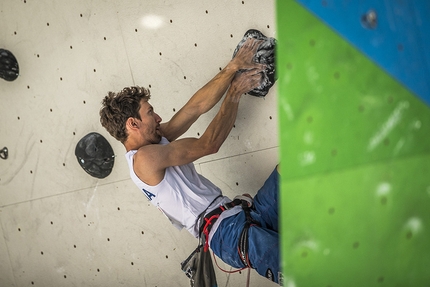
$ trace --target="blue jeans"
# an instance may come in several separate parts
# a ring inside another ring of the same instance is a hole
[[[259,226],[251,226],[248,233],[249,251],[248,249],[250,263],[255,270],[261,275],[279,283],[280,266],[278,224],[278,203],[279,175],[276,169],[274,170],[254,198],[253,207],[251,211],[251,217],[261,225]],[[211,248],[216,255],[226,263],[235,268],[241,268],[245,267],[240,258],[238,251],[238,243],[240,235],[246,222],[245,211],[241,212],[233,216],[223,219],[211,240]]]

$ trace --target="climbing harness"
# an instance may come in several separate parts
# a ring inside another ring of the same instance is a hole
[[[244,201],[242,201],[242,209],[244,210],[246,218],[245,226],[244,227],[239,238],[238,249],[239,254],[243,264],[247,267],[252,268],[251,264],[249,260],[248,252],[249,246],[248,236],[249,228],[252,226],[259,226],[259,223],[254,220],[251,216],[250,211],[250,206]]]
[[[252,198],[244,195],[240,196],[236,196],[234,200],[219,207],[210,212],[205,216],[203,218],[199,232],[200,234],[204,234],[207,239],[209,239],[209,234],[212,227],[219,217],[223,211],[230,209],[236,206],[241,206],[245,213],[246,218],[246,222],[239,239],[238,250],[241,259],[246,268],[248,267],[252,268],[248,256],[248,231],[251,226],[260,224],[252,218],[250,213],[253,202]],[[204,247],[205,252],[209,249],[208,240],[206,241]]]
[[[242,205],[242,201],[244,201],[252,205],[252,201],[253,200],[248,197],[244,196],[238,196],[232,201],[224,204],[213,210],[204,216],[201,221],[200,224],[199,234],[203,234],[205,235],[207,240],[206,240],[204,248],[205,252],[208,250],[209,246],[209,235],[210,231],[217,220],[223,211],[230,209],[236,206]]]
[[[213,256],[214,260],[218,268],[222,271],[228,273],[235,273],[243,270],[248,269],[247,280],[247,286],[249,286],[251,263],[248,254],[248,231],[251,226],[255,225],[259,225],[259,223],[252,219],[250,212],[253,202],[252,198],[245,195],[236,196],[233,201],[221,205],[205,215],[204,212],[199,216],[200,220],[200,225],[199,232],[200,236],[199,240],[199,244],[195,250],[181,264],[181,268],[190,280],[191,286],[216,286],[216,278],[209,250],[209,234],[213,226],[223,212],[236,206],[241,206],[245,213],[246,219],[245,225],[240,235],[237,249],[240,257],[245,267],[232,271],[228,271],[221,268],[217,263],[214,253]]]
[[[259,223],[252,218],[251,213],[251,208],[253,204],[253,199],[245,195],[240,195],[235,197],[233,201],[223,205],[208,214],[204,217],[204,226],[202,231],[208,240],[210,230],[213,225],[223,211],[240,205],[244,211],[246,218],[246,222],[244,227],[240,235],[238,245],[238,252],[243,264],[246,266],[242,268],[237,270],[232,271],[228,271],[221,268],[218,264],[216,260],[215,255],[213,255],[214,260],[218,268],[222,271],[228,273],[234,273],[239,272],[243,270],[248,269],[247,280],[246,286],[249,286],[250,275],[250,271],[252,268],[248,253],[249,249],[248,232],[250,227],[255,225],[259,226]],[[208,247],[208,241],[205,245],[205,251]]]

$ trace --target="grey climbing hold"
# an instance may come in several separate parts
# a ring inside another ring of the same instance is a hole
[[[368,29],[375,29],[377,26],[378,18],[377,14],[375,10],[369,10],[367,13],[362,16],[361,22],[364,27]]]
[[[77,158],[79,165],[89,174],[94,177],[99,178],[104,178],[108,176],[111,172],[113,168],[115,155],[111,146],[107,140],[101,135],[95,132],[92,132],[83,137],[77,144],[75,150],[75,154]]]
[[[263,74],[261,85],[256,88],[248,93],[248,94],[259,97],[265,97],[270,89],[274,84],[276,80],[275,69],[275,52],[276,40],[275,38],[267,37],[259,31],[254,29],[251,29],[246,32],[236,48],[233,54],[233,59],[240,48],[248,38],[252,38],[263,41],[258,47],[253,59],[257,63],[267,64],[265,65],[267,66]]]

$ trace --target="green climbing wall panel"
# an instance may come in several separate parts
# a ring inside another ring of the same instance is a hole
[[[278,53],[277,57],[281,158],[281,209],[282,253],[284,273],[284,286],[332,286],[430,286],[430,108],[295,1],[289,0],[279,0],[277,4]]]

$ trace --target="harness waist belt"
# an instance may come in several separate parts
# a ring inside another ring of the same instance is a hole
[[[234,200],[216,208],[204,216],[202,222],[200,223],[199,234],[201,234],[204,230],[208,234],[210,231],[212,227],[217,220],[221,213],[226,210],[230,209],[234,207],[242,204],[242,200],[238,199],[234,199]]]

